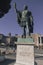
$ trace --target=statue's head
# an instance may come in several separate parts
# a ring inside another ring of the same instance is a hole
[[[28,6],[26,5],[24,5],[24,10],[27,10],[28,8]]]

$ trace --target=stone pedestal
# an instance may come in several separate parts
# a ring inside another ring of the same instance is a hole
[[[16,63],[13,65],[34,65],[34,43],[32,38],[18,38],[18,42],[16,43],[17,45],[17,52],[16,59]]]

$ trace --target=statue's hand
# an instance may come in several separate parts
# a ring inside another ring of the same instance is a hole
[[[16,10],[16,3],[14,3],[14,7]]]

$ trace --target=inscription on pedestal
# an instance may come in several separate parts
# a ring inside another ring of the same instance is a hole
[[[34,57],[34,49],[33,51],[34,47],[30,45],[17,45],[17,57],[16,62],[19,63],[27,64],[32,63],[33,65]]]

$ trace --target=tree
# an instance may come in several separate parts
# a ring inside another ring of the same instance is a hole
[[[3,17],[7,12],[8,14],[8,12],[11,7],[10,2],[12,1],[10,0],[0,0],[0,18]]]

